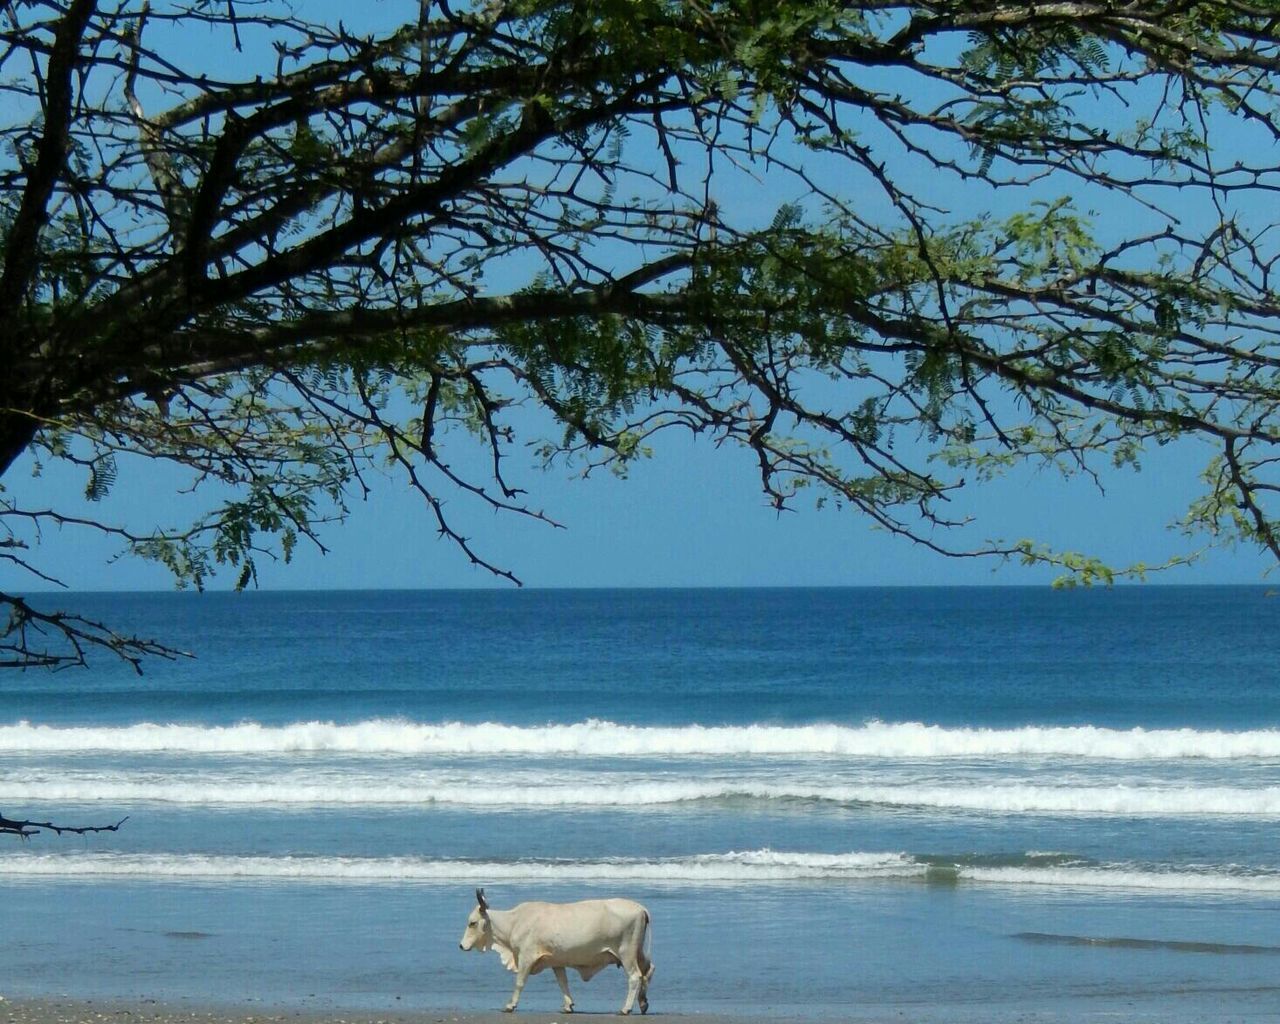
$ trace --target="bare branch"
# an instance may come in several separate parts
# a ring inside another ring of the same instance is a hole
[[[0,834],[13,834],[25,839],[42,831],[50,831],[58,834],[69,833],[82,835],[99,832],[116,831],[128,820],[128,815],[112,825],[98,826],[75,826],[57,825],[53,823],[9,819],[0,814]]]

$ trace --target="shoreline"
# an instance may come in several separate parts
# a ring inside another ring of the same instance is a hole
[[[14,998],[0,997],[0,1024],[571,1024],[576,1019],[598,1022],[621,1019],[614,1011],[561,1013],[522,1010],[510,1015],[499,1010],[447,1010],[377,1011],[197,1003],[165,1002],[147,998],[134,999]],[[867,1024],[1163,1024],[1262,1024],[1276,1021],[1275,1003],[1268,998],[1252,1005],[1232,1007],[1215,1015],[1203,1003],[1174,1010],[1138,1006],[1123,1000],[1092,1008],[1078,1002],[1066,1007],[1032,1003],[994,1008],[955,1003],[951,1008],[912,1006],[851,1006],[837,1016],[765,1009],[744,1013],[651,1012],[647,1017],[633,1013],[627,1020],[654,1020],[665,1024]]]
[[[836,1014],[819,1012],[763,1007],[744,1012],[669,1012],[633,1013],[627,1020],[655,1020],[661,1024],[1205,1024],[1269,1024],[1277,1020],[1274,989],[1232,1006],[1214,1008],[1198,998],[1183,1006],[1145,1006],[1130,999],[1082,1000],[1016,1002],[1000,1006],[967,1003],[962,997],[946,1006],[907,1003],[899,1005],[872,1004],[850,1005]],[[561,1013],[533,1010],[508,1014],[498,1010],[435,1009],[393,1010],[349,1010],[336,1007],[304,1006],[133,998],[0,997],[0,1024],[573,1024],[575,1018],[597,1023],[621,1018],[615,1011]]]
[[[129,1000],[62,997],[0,997],[0,1024],[286,1024],[472,1024],[562,1024],[575,1019],[596,1020],[621,1017],[614,1011],[561,1013],[532,1010],[510,1014],[497,1010],[436,1009],[432,1010],[363,1010],[240,1003],[215,1004],[207,1002],[165,1001],[147,998]],[[792,1015],[736,1015],[652,1012],[646,1016],[633,1012],[629,1020],[656,1019],[668,1024],[797,1024],[806,1019]]]

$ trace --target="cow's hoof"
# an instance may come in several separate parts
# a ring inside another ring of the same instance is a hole
[[[648,1006],[647,1000],[640,1000],[639,1005],[640,1013],[643,1015],[647,1014]]]
[[[503,1012],[508,1013],[512,1013],[516,1009],[515,1005],[507,1005],[503,1007]]]

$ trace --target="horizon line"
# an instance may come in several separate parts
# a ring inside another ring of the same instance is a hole
[[[640,584],[508,585],[445,586],[435,587],[382,586],[325,588],[313,587],[208,588],[201,590],[194,588],[106,588],[17,590],[22,596],[75,595],[168,595],[180,596],[278,594],[416,593],[485,593],[629,591],[671,592],[680,591],[789,591],[886,590],[1009,590],[1084,591],[1106,592],[1113,590],[1244,588],[1269,590],[1280,596],[1280,583],[1254,582],[1211,582],[1119,581],[1113,584],[1081,585],[1056,587],[1051,583],[927,583],[805,584]]]

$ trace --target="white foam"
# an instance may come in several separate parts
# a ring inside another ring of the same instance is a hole
[[[833,878],[910,877],[922,875],[924,869],[902,854],[787,854],[764,850],[645,861],[622,859],[506,862],[422,859],[403,857],[373,858],[347,857],[276,857],[146,854],[44,854],[0,859],[0,876],[97,876],[157,878],[370,881],[534,880],[629,880],[673,883],[775,881]]]
[[[144,878],[152,880],[232,882],[239,881],[283,882],[310,881],[355,884],[393,882],[532,882],[591,881],[686,885],[895,880],[918,881],[939,880],[940,870],[901,853],[818,854],[762,850],[652,860],[626,859],[504,862],[424,859],[405,857],[274,857],[161,854],[19,854],[0,859],[0,878]],[[1133,891],[1200,893],[1236,892],[1280,897],[1280,875],[1234,874],[1223,871],[1160,871],[1116,865],[1095,867],[943,867],[941,880],[1010,886],[1093,888]]]
[[[1096,888],[1135,891],[1216,893],[1221,892],[1255,893],[1280,896],[1280,875],[1255,875],[1208,872],[1159,872],[1116,867],[1061,867],[1043,868],[1021,867],[976,867],[962,869],[959,873],[965,880],[1011,886],[1035,886],[1061,888]]]
[[[553,755],[602,757],[780,755],[916,759],[1039,756],[1127,760],[1280,758],[1280,729],[1229,731],[1182,729],[1114,729],[1095,727],[948,728],[920,723],[870,722],[860,726],[821,724],[798,726],[631,726],[596,720],[561,725],[517,726],[495,723],[420,723],[397,719],[374,719],[350,724],[313,721],[272,727],[252,722],[216,727],[153,723],[113,727],[58,727],[21,722],[0,727],[0,752],[76,752],[80,751],[273,754],[313,751],[361,754],[430,755]]]
[[[1076,814],[1118,816],[1280,816],[1280,787],[1252,788],[1222,787],[1048,786],[1011,784],[965,786],[831,787],[825,798],[882,805],[1007,814]]]
[[[672,781],[613,779],[602,781],[550,781],[527,785],[448,781],[437,783],[422,777],[391,781],[387,779],[296,778],[250,781],[214,777],[136,779],[124,776],[82,777],[0,778],[0,803],[5,805],[106,803],[120,808],[139,803],[281,807],[367,806],[400,807],[443,805],[488,808],[641,808],[709,801],[810,801],[837,804],[996,814],[1131,816],[1209,816],[1280,817],[1280,787],[1169,787],[1003,784],[928,785],[864,785],[749,782],[727,779]]]

